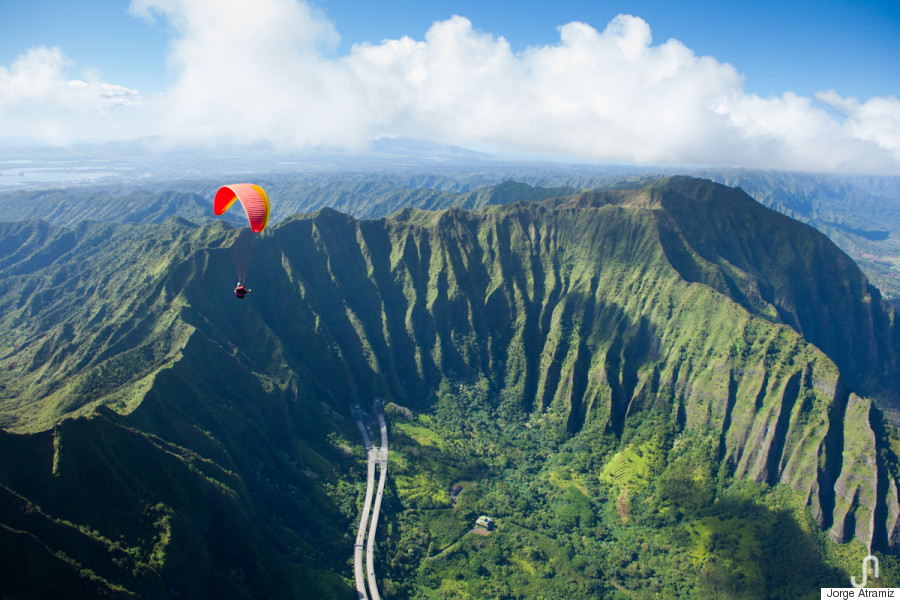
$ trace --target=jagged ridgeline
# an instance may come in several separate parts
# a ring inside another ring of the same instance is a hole
[[[830,538],[890,552],[898,541],[900,510],[890,420],[898,411],[898,329],[893,312],[847,256],[815,230],[765,208],[738,190],[691,178],[671,178],[642,187],[482,208],[476,212],[403,210],[386,219],[359,221],[328,208],[273,225],[255,247],[248,299],[235,301],[231,247],[242,233],[221,222],[200,227],[176,218],[148,225],[87,223],[64,229],[33,221],[0,224],[0,274],[5,300],[0,317],[0,538],[5,586],[19,596],[75,589],[86,595],[220,597],[352,597],[348,564],[353,508],[340,505],[348,484],[334,470],[357,445],[347,406],[377,396],[428,415],[442,386],[480,382],[531,426],[566,436],[624,435],[650,413],[680,432],[706,432],[716,441],[714,461],[732,477],[796,489]]]

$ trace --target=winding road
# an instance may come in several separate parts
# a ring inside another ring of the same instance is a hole
[[[373,447],[368,431],[360,411],[354,411],[354,418],[362,435],[367,457],[367,489],[354,549],[354,573],[358,600],[380,600],[374,569],[374,549],[377,526],[387,473],[388,451],[387,429],[383,409],[376,409],[381,436],[381,448]],[[365,546],[366,562],[366,577],[363,573],[363,561],[364,543],[363,545],[371,511],[371,524],[368,530],[368,538]],[[380,467],[380,474],[377,492],[374,496],[374,507],[372,507],[375,473],[376,466]],[[366,578],[368,580],[368,590],[371,595],[367,595]]]

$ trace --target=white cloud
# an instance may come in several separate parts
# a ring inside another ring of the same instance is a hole
[[[709,57],[699,57],[675,39],[653,46],[649,24],[636,17],[620,14],[602,32],[580,22],[560,27],[560,42],[514,54],[505,40],[475,31],[467,19],[457,17],[434,24],[423,43],[406,39],[356,47],[340,66],[347,67],[369,95],[378,126],[386,131],[508,151],[569,155],[593,160],[647,163],[731,165],[820,171],[855,170],[900,173],[898,102],[895,98],[875,98],[862,105],[840,103],[848,117],[844,124],[806,98],[787,93],[779,98],[763,98],[743,92],[743,78],[734,67]]]
[[[842,128],[846,135],[852,138],[871,141],[890,153],[896,162],[900,162],[900,100],[892,97],[880,97],[872,98],[861,104],[855,97],[842,98],[833,89],[816,93],[816,99],[831,106],[845,117]]]
[[[743,76],[731,65],[697,54],[676,40],[654,45],[649,25],[640,18],[620,14],[601,31],[577,21],[559,27],[560,41],[514,53],[505,39],[481,32],[460,15],[433,24],[422,41],[405,38],[355,45],[346,57],[328,58],[339,36],[325,16],[299,0],[132,0],[131,12],[146,19],[163,18],[174,32],[168,61],[176,76],[171,87],[158,98],[145,99],[140,110],[130,105],[141,99],[136,92],[93,79],[74,84],[61,74],[72,66],[57,49],[34,49],[0,74],[0,119],[28,113],[37,129],[48,114],[81,114],[105,134],[102,116],[136,113],[142,123],[154,123],[154,131],[135,126],[134,135],[158,133],[193,142],[208,140],[267,140],[289,147],[326,146],[359,149],[381,135],[404,135],[505,152],[576,157],[590,160],[668,164],[725,165],[817,171],[856,171],[900,173],[900,100],[876,97],[863,102],[827,91],[811,99],[792,94],[763,98],[743,92]],[[78,127],[55,120],[61,132],[72,135]],[[26,92],[36,109],[23,112]],[[17,79],[28,80],[28,85],[8,83]]]
[[[329,122],[344,103],[344,97],[332,82],[340,77],[340,69],[322,57],[321,49],[335,46],[339,38],[331,24],[307,5],[291,0],[132,0],[132,12],[144,16],[163,15],[177,32],[168,58],[178,77],[163,99],[161,128],[183,138],[267,138],[282,143],[302,146],[330,143],[331,133],[319,116],[328,112]],[[339,137],[335,143],[343,146],[346,141]]]
[[[140,101],[139,92],[125,87],[102,82],[95,79],[96,73],[91,73],[88,81],[67,78],[65,72],[74,65],[59,49],[42,46],[30,49],[14,61],[9,69],[0,66],[0,117],[4,138],[61,143],[77,138],[88,139],[107,129],[113,112],[117,109],[136,106]]]

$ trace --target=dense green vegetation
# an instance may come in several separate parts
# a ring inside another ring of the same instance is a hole
[[[886,583],[892,581],[898,517],[898,438],[889,419],[896,411],[898,334],[894,312],[845,255],[816,231],[761,207],[742,193],[698,180],[678,178],[626,189],[484,207],[478,211],[405,209],[388,218],[362,222],[330,209],[288,219],[262,236],[253,255],[252,296],[241,303],[232,297],[234,243],[247,234],[220,223],[198,226],[176,217],[150,225],[84,223],[70,229],[29,222],[0,225],[0,279],[7,290],[0,346],[0,546],[26,549],[3,555],[3,594],[13,598],[52,594],[64,584],[91,597],[352,597],[352,540],[365,487],[363,450],[347,406],[381,395],[390,401],[391,464],[376,557],[385,598],[694,597],[817,598],[819,586],[845,583],[870,545],[882,553]],[[480,514],[493,516],[498,527],[488,535],[469,532]],[[797,578],[782,577],[786,556],[799,567]]]
[[[818,598],[820,586],[844,587],[867,551],[861,544],[837,545],[824,534],[810,516],[802,496],[782,485],[772,486],[732,478],[715,459],[717,440],[714,432],[679,431],[668,410],[656,410],[625,431],[621,438],[601,429],[587,428],[574,437],[562,439],[532,425],[522,414],[511,415],[500,400],[491,400],[484,382],[466,386],[443,386],[433,415],[420,417],[429,432],[418,439],[443,439],[440,451],[405,434],[411,424],[398,414],[391,415],[393,442],[400,456],[391,464],[395,483],[382,564],[389,579],[384,585],[395,597],[428,598],[698,598]],[[466,484],[454,507],[431,499],[423,491],[438,482],[446,489],[460,480]],[[431,476],[419,489],[400,485],[411,461],[424,461]],[[492,515],[498,527],[486,537],[470,531],[478,514]],[[886,585],[895,580],[895,558],[882,556]],[[418,422],[415,431],[427,429]]]

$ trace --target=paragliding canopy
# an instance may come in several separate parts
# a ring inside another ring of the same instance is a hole
[[[266,192],[258,185],[247,183],[224,185],[217,191],[214,201],[214,213],[219,216],[226,212],[236,200],[239,200],[245,211],[252,231],[256,233],[262,232],[266,227],[270,211],[269,202]]]
[[[231,246],[231,254],[239,280],[234,292],[238,299],[242,299],[250,290],[245,288],[243,282],[249,269],[253,249],[260,236],[254,234],[260,233],[266,228],[270,213],[270,206],[267,194],[260,186],[248,183],[237,183],[223,186],[219,188],[215,195],[213,208],[216,215],[222,215],[230,208],[235,201],[239,200],[247,216],[252,233],[246,233],[243,229],[239,233]]]

